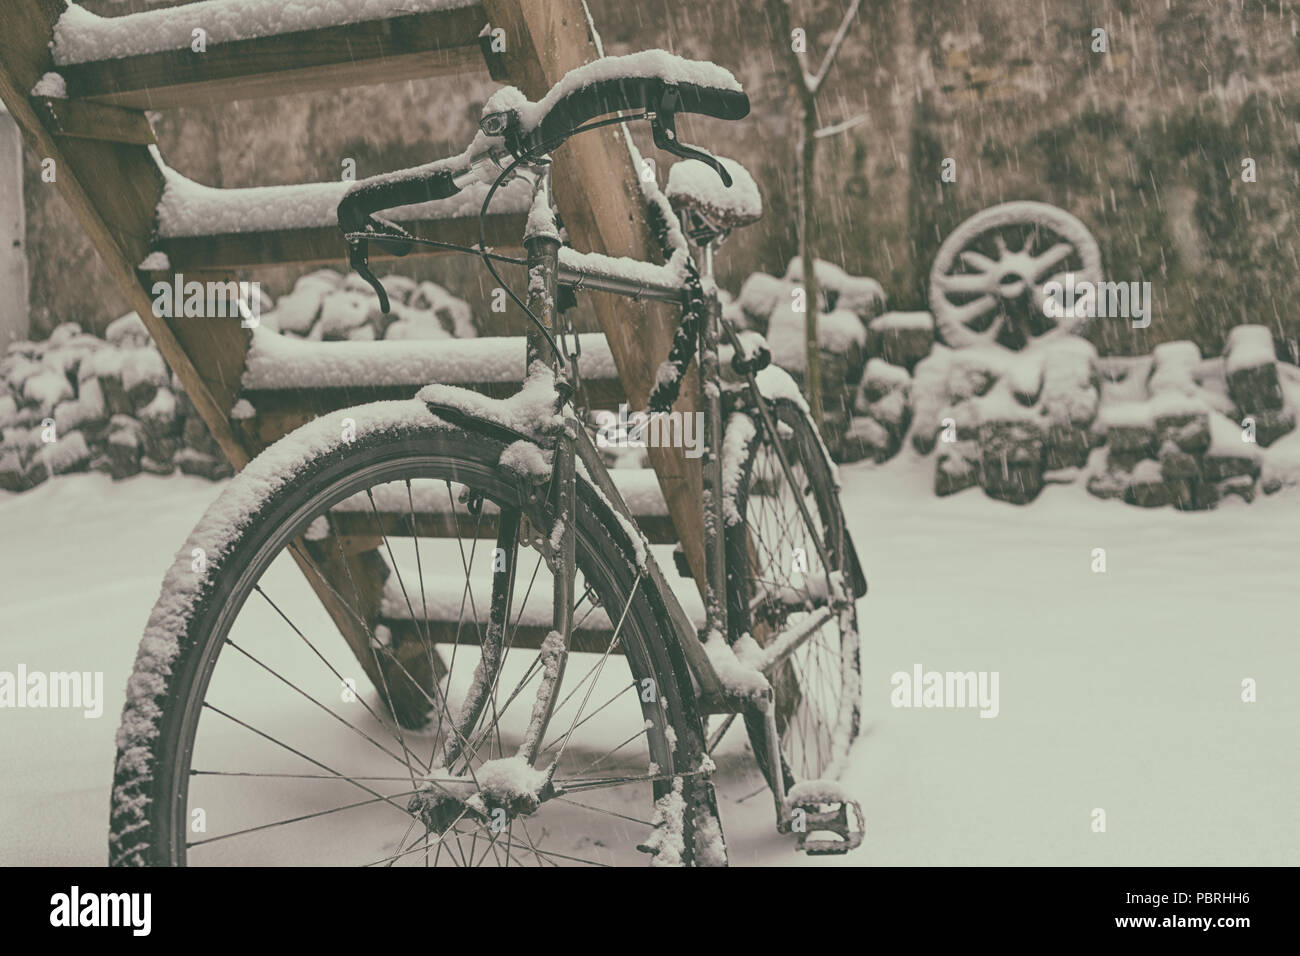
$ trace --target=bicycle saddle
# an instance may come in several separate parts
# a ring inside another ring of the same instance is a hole
[[[671,167],[665,193],[676,212],[696,212],[724,233],[759,220],[762,214],[762,202],[761,195],[753,179],[740,163],[723,157],[716,157],[732,179],[731,185],[724,185],[707,169],[694,162],[678,162]]]

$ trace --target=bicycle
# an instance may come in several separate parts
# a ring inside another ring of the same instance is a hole
[[[739,715],[783,830],[809,853],[843,853],[862,842],[862,810],[833,782],[859,729],[857,601],[867,589],[839,504],[836,473],[792,379],[773,366],[760,338],[724,323],[712,276],[713,252],[730,231],[755,218],[684,175],[673,206],[652,192],[647,213],[671,265],[657,269],[565,251],[550,196],[550,153],[572,136],[616,123],[648,120],[657,146],[732,183],[726,164],[676,137],[675,114],[687,111],[735,121],[749,114],[748,97],[722,68],[653,53],[603,59],[574,71],[537,104],[507,90],[489,100],[473,145],[458,157],[358,182],[337,210],[351,262],[389,309],[386,290],[368,267],[371,243],[401,255],[420,241],[479,256],[530,321],[522,390],[504,400],[432,384],[409,401],[376,403],[326,415],[278,440],[234,478],[177,554],[141,643],[118,736],[109,857],[117,865],[300,861],[384,865],[623,863],[634,846],[659,864],[720,865],[727,859],[709,758]],[[583,288],[683,305],[685,314],[649,408],[671,408],[687,364],[698,362],[704,407],[705,623],[699,632],[675,596],[579,415],[580,369],[559,299]],[[532,185],[524,259],[415,237],[377,215],[382,210],[451,196],[474,182],[488,183],[479,224],[499,186],[516,176]],[[309,634],[340,631],[357,660],[337,666]],[[497,273],[505,263],[528,269],[526,302]],[[347,673],[359,662],[376,702]]]

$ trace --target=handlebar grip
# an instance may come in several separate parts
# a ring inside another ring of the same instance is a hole
[[[738,120],[748,115],[750,108],[749,98],[743,91],[683,82],[673,83],[658,77],[626,76],[595,81],[560,98],[533,128],[516,136],[511,146],[516,154],[540,152],[592,119],[615,112],[642,109],[654,112],[664,108],[670,102],[672,111],[696,113],[722,119]],[[671,102],[664,99],[671,91],[674,95]]]
[[[358,182],[343,198],[338,205],[337,214],[340,230],[345,233],[365,231],[369,215],[381,210],[427,202],[452,197],[460,191],[449,170],[441,169],[430,172],[409,171],[398,178],[384,177]]]
[[[417,168],[394,176],[386,176],[360,182],[345,195],[337,207],[337,217],[340,229],[345,234],[374,232],[373,240],[379,248],[398,256],[410,252],[411,244],[393,237],[393,231],[404,232],[394,225],[387,232],[370,228],[378,225],[370,216],[380,210],[443,199],[457,194],[461,190],[455,183],[451,172],[444,169],[430,170]],[[368,238],[349,240],[349,260],[351,267],[374,288],[383,312],[388,314],[390,305],[385,289],[369,267]]]

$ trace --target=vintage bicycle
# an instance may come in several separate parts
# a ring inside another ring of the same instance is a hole
[[[141,642],[119,735],[110,832],[110,862],[127,865],[322,863],[389,865],[725,864],[727,856],[710,758],[739,717],[773,801],[777,827],[808,853],[845,853],[863,840],[862,810],[835,782],[860,727],[857,603],[867,586],[841,511],[836,473],[793,380],[773,365],[760,337],[724,322],[712,271],[716,246],[761,210],[733,181],[744,171],[678,139],[674,117],[684,112],[737,121],[749,113],[748,97],[725,69],[656,51],[598,60],[569,74],[538,103],[507,88],[488,101],[473,145],[458,157],[357,182],[337,209],[351,264],[389,308],[387,292],[368,264],[373,246],[400,254],[422,241],[477,255],[530,321],[521,391],[505,400],[434,384],[409,401],[372,403],[325,415],[276,442],[230,482],[177,555]],[[698,364],[704,419],[702,522],[706,564],[702,628],[674,593],[585,424],[576,336],[565,314],[566,297],[586,289],[677,304],[684,317],[648,405],[653,413],[673,407],[687,365]],[[582,254],[564,245],[551,198],[551,154],[574,135],[632,121],[648,121],[657,147],[679,157],[665,194],[647,188],[647,218],[667,258],[664,266]],[[501,185],[518,178],[532,189],[523,259],[413,236],[377,213],[486,186],[479,223]],[[502,269],[527,269],[527,292],[520,296],[499,276]],[[354,656],[340,656],[340,631]]]

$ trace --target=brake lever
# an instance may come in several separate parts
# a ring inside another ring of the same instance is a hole
[[[732,178],[721,162],[706,151],[682,142],[678,139],[675,127],[675,110],[678,100],[677,86],[671,85],[666,86],[660,107],[650,118],[653,140],[656,147],[684,159],[693,159],[703,162],[717,173],[725,186],[729,188],[732,184]]]
[[[387,292],[377,276],[370,270],[368,260],[368,241],[364,239],[357,239],[348,241],[349,249],[349,266],[370,285],[378,296],[382,313],[386,315],[390,313],[390,302]]]

